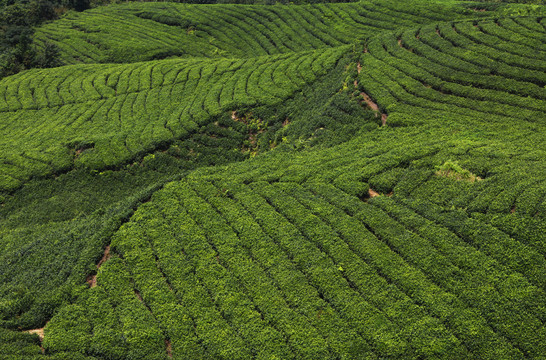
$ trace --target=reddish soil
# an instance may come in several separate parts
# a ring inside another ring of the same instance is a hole
[[[138,299],[138,300],[142,302],[143,303],[144,303],[143,299],[139,291],[135,289],[134,290],[135,295]]]
[[[91,289],[92,288],[95,287],[97,283],[96,278],[97,275],[95,274],[91,275],[88,275],[87,279],[86,277],[86,281],[89,285]]]
[[[27,333],[32,334],[37,334],[41,343],[43,342],[44,338],[44,329],[45,327],[42,328],[34,329],[26,331]],[[40,348],[42,353],[45,354],[45,350],[41,344],[40,343]]]
[[[374,111],[379,112],[379,108],[377,104],[372,101],[372,100],[366,93],[362,92],[361,93],[362,97],[363,95],[364,100],[368,106],[369,107]]]
[[[375,191],[371,189],[369,189],[368,194],[370,198],[373,198],[376,197],[381,195]]]
[[[361,91],[361,96],[363,97],[364,101],[370,109],[376,113],[376,117],[382,116],[381,117],[381,121],[383,126],[387,125],[386,124],[388,115],[384,113],[381,113],[379,108],[377,104],[365,93]]]
[[[44,328],[40,328],[38,329],[34,329],[26,331],[30,334],[37,334],[40,339],[40,341],[43,341],[44,337]]]
[[[283,121],[282,126],[285,127],[290,124],[290,120],[287,118]]]
[[[514,205],[511,209],[510,213],[513,214],[514,214],[516,210],[516,206]]]
[[[110,245],[108,245],[105,249],[103,256],[97,265],[97,268],[100,268],[104,262],[106,262],[111,257],[110,252]]]
[[[172,346],[170,340],[166,339],[165,340],[165,344],[167,355],[170,359],[171,358],[173,357],[172,352]]]
[[[384,113],[383,112],[381,116],[382,126],[385,126],[387,122],[387,119],[388,115]]]
[[[97,265],[97,269],[99,269],[105,261],[106,262],[111,257],[110,252],[110,245],[109,245],[105,248],[103,256]],[[92,275],[89,275],[86,280],[86,282],[90,285],[90,289],[91,288],[95,287],[97,282],[96,279],[96,274]]]

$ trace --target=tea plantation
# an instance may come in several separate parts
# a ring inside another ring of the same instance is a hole
[[[72,13],[36,28],[33,39],[38,46],[58,46],[63,67],[28,70],[0,79],[0,359],[33,359],[546,359],[546,7],[541,1],[515,2],[365,0],[351,3],[275,4],[184,4],[167,2],[110,4]]]

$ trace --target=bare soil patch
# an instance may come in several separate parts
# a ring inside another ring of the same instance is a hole
[[[386,113],[382,113],[380,110],[378,105],[372,100],[370,96],[363,92],[361,92],[361,96],[362,96],[364,101],[369,108],[373,111],[375,112],[375,117],[381,117],[382,126],[385,126],[387,122],[388,115]]]
[[[165,342],[166,352],[168,357],[171,358],[173,357],[172,352],[172,346],[170,340],[166,339],[165,338]]]
[[[288,117],[283,121],[282,126],[283,127],[285,127],[291,123],[291,122]]]
[[[92,288],[96,286],[97,282],[96,277],[98,276],[95,274],[91,274],[93,275],[88,275],[86,279],[86,281],[89,285],[91,289]]]
[[[101,267],[103,263],[107,261],[111,257],[110,250],[110,245],[109,245],[105,248],[103,256],[97,265],[97,271]],[[95,287],[97,283],[96,278],[97,274],[92,274],[87,277],[86,282],[90,285],[90,289],[91,288]]]
[[[111,257],[110,250],[110,245],[109,245],[107,246],[106,247],[103,256],[97,265],[97,268],[100,268],[103,263],[107,261]]]
[[[45,327],[40,328],[29,330],[25,331],[30,334],[34,334],[38,335],[40,342],[40,347],[42,354],[45,354],[45,350],[41,344],[43,342],[44,338],[44,331]]]
[[[366,93],[362,92],[361,91],[362,98],[363,96],[364,101],[368,106],[368,107],[374,111],[379,112],[379,108],[378,106]]]
[[[37,334],[40,339],[40,341],[43,341],[44,337],[44,327],[41,327],[43,328],[28,330],[27,332],[30,334]]]
[[[369,189],[368,192],[369,197],[372,198],[379,196],[380,196],[380,194],[372,189]]]
[[[385,126],[387,122],[388,115],[384,113],[383,112],[381,116],[382,126]]]

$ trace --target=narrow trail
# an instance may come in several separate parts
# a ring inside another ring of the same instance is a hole
[[[371,97],[364,92],[360,93],[363,98],[363,100],[370,109],[375,112],[375,117],[380,117],[381,119],[382,126],[385,126],[387,122],[388,115],[386,113],[382,113],[379,108],[379,107],[371,98]],[[357,65],[357,73],[360,74],[362,70],[362,66],[360,62],[358,62]],[[354,80],[354,85],[355,89],[358,89],[358,80]],[[365,51],[366,53],[366,48]]]
[[[370,96],[363,92],[361,92],[361,96],[363,97],[363,100],[371,110],[375,112],[375,117],[379,117],[380,116],[382,124],[382,126],[385,126],[387,122],[388,115],[386,113],[382,113],[380,110],[378,105],[372,100]]]
[[[43,328],[34,329],[26,331],[30,334],[37,334],[40,339],[40,341],[43,341],[44,335],[44,328],[46,327],[41,327]]]
[[[172,350],[172,346],[170,340],[166,339],[165,338],[165,342],[166,352],[168,357],[171,358],[173,357]]]
[[[392,191],[386,194],[381,194],[370,188],[368,191],[368,199],[380,196],[385,196],[390,197],[394,194],[393,193]]]
[[[25,331],[31,335],[34,334],[38,335],[40,342],[40,347],[42,354],[45,354],[45,350],[43,346],[42,347],[42,343],[44,339],[44,333],[45,325],[44,327],[30,330]],[[47,326],[47,323],[46,324]]]
[[[382,195],[370,188],[368,191],[369,198],[373,198]]]
[[[97,271],[101,267],[103,263],[105,263],[111,257],[110,250],[110,245],[109,245],[105,248],[103,256],[97,265]],[[97,274],[92,274],[94,275],[89,275],[86,281],[90,285],[90,289],[96,286],[96,280]]]

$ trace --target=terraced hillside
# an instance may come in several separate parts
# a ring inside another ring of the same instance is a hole
[[[67,66],[25,72],[0,80],[0,349],[4,359],[545,359],[546,327],[546,9],[541,5],[469,2],[374,0],[355,3],[299,5],[196,5],[165,3],[132,3],[100,7],[81,13],[71,13],[36,30],[36,40],[57,43]]]
[[[93,9],[84,13],[73,13],[58,21],[40,28],[35,36],[39,42],[50,42],[62,48],[62,58],[67,64],[139,61],[175,56],[190,57],[243,57],[295,52],[355,43],[379,30],[391,30],[400,27],[454,19],[475,12],[460,6],[451,6],[443,4],[428,4],[418,1],[403,4],[397,1],[385,1],[374,0],[364,2],[340,4],[317,4],[305,6],[270,6],[194,5],[169,3],[155,4],[126,4]]]
[[[243,107],[278,104],[332,68],[343,53],[347,51],[347,47],[337,47],[320,52],[301,52],[269,57],[255,57],[247,59],[191,60],[171,60],[137,63],[129,65],[104,65],[63,67],[52,71],[34,71],[11,77],[3,81],[4,95],[0,115],[7,126],[2,129],[6,139],[1,144],[3,156],[1,170],[3,178],[0,187],[7,189],[17,187],[28,178],[67,170],[73,167],[84,166],[95,169],[114,167],[146,152],[195,132],[210,123],[223,112]]]

